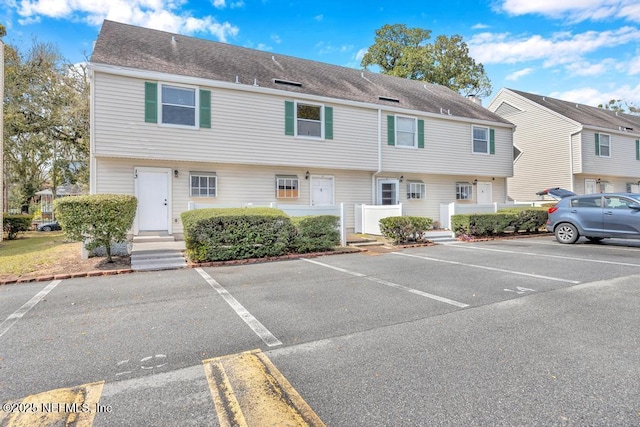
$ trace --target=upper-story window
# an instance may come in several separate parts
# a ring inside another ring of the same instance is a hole
[[[416,119],[407,117],[396,116],[396,132],[397,146],[412,147],[416,147],[417,145]]]
[[[333,107],[317,104],[293,101],[285,101],[285,135],[297,136],[299,137],[317,139],[333,139]]]
[[[161,85],[161,122],[164,124],[169,124],[189,126],[195,126],[196,122],[196,89],[190,88],[166,85]]]
[[[191,86],[185,86],[173,84],[166,84],[145,81],[144,118],[146,123],[159,123],[169,125],[196,128],[211,128],[211,91]]]
[[[605,134],[601,134],[595,133],[596,149],[596,156],[603,157],[610,157],[611,150],[610,143],[610,135]]]
[[[322,106],[301,103],[297,103],[296,108],[297,132],[297,136],[305,136],[321,138],[322,136]]]
[[[485,127],[481,127],[473,126],[473,152],[478,153],[489,154],[489,129]]]

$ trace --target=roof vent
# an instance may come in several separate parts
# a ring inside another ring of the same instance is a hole
[[[618,128],[622,131],[631,132],[633,131],[633,128],[632,127],[621,126]]]
[[[288,86],[302,87],[302,83],[298,82],[274,78],[273,81],[275,84],[290,85]]]
[[[441,114],[445,115],[443,114],[451,115],[450,111],[449,109],[445,110],[442,108],[440,108],[440,114]]]
[[[240,83],[239,77],[237,74],[235,78],[235,83],[239,83],[238,84]]]
[[[386,101],[398,103],[401,101],[397,98],[395,98],[384,96],[378,96],[378,99],[382,101]]]

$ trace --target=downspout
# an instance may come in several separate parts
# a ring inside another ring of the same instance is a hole
[[[89,190],[90,194],[96,194],[97,190],[97,162],[95,158],[95,86],[95,74],[92,68],[90,66],[88,70],[89,74],[90,94],[90,157],[89,161],[90,165],[90,180],[89,184],[90,188]]]
[[[377,168],[376,172],[372,176],[372,199],[373,204],[377,204],[377,200],[376,178],[382,171],[382,113],[381,109],[378,109],[378,118],[377,135],[378,151],[377,164]]]
[[[569,165],[570,179],[570,183],[569,190],[573,192],[574,192],[574,184],[575,180],[574,173],[573,157],[574,153],[573,146],[573,136],[576,135],[580,134],[583,130],[582,126],[581,129],[578,131],[570,135],[569,152],[570,156],[569,157]]]

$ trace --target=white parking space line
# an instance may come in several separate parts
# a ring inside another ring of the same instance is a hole
[[[417,255],[398,252],[392,252],[392,254],[402,256],[422,259],[430,261],[462,266],[481,269],[498,272],[511,274],[547,280],[575,284],[579,284],[579,281],[570,280],[559,278],[528,273],[492,267],[447,260]]]
[[[640,264],[633,263],[629,263],[613,261],[599,260],[591,258],[570,257],[558,255],[542,254],[537,253],[516,251],[483,247],[457,246],[457,248],[471,250],[488,251],[495,252],[508,253],[531,256],[551,258],[566,260],[579,261],[593,263],[597,263],[614,265],[625,266],[640,267]]]
[[[29,311],[39,302],[52,290],[62,281],[60,280],[53,281],[42,290],[33,297],[26,303],[16,311],[7,317],[0,325],[0,338],[20,319]]]
[[[462,308],[470,307],[468,304],[463,303],[428,293],[391,282],[361,273],[337,267],[317,261],[305,258],[301,258],[301,260],[307,262],[335,270],[357,277],[363,278],[370,281],[405,291],[417,295]]]
[[[262,340],[266,345],[270,347],[281,345],[283,344],[243,306],[220,284],[201,268],[195,268],[196,271],[206,280],[243,320]]]
[[[571,245],[572,248],[588,249],[597,248],[600,250],[633,251],[636,252],[640,251],[640,247],[633,247],[618,246],[611,244],[595,244],[581,244]],[[545,240],[527,239],[526,243],[531,245],[546,246],[560,246],[561,244],[554,240]],[[504,240],[500,241],[500,244],[509,245],[513,245],[517,244],[520,245],[523,243],[517,239],[515,240]]]

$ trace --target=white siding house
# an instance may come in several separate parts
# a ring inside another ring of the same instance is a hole
[[[354,204],[403,204],[403,214],[428,216],[439,221],[441,203],[506,202],[506,178],[512,175],[512,123],[444,87],[294,58],[127,25],[105,20],[91,58],[91,192],[130,194],[138,196],[139,205],[134,232],[153,231],[183,232],[180,215],[191,203],[225,206],[269,205],[332,206],[342,203],[348,205],[347,227],[354,228]]]
[[[537,191],[552,187],[562,187],[581,194],[599,192],[640,192],[640,117],[509,89],[502,89],[491,102],[487,108],[517,125],[513,136],[514,152],[514,176],[508,179],[508,197],[517,201],[535,200]]]

